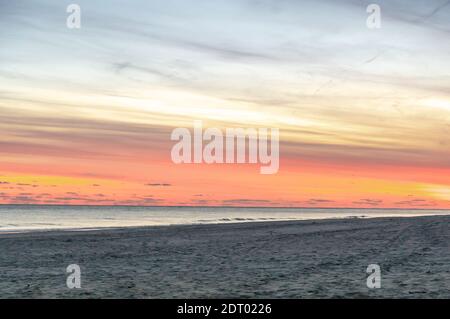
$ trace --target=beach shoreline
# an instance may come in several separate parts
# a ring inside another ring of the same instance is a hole
[[[0,206],[0,235],[7,233],[19,233],[47,231],[75,231],[92,230],[108,228],[113,229],[125,227],[140,227],[180,225],[224,224],[229,223],[252,222],[279,221],[315,220],[328,219],[361,218],[402,217],[437,216],[450,215],[450,210],[425,209],[421,210],[407,209],[370,209],[310,208],[272,208],[268,207],[250,208],[230,207],[226,208],[194,207],[173,208],[167,207],[146,207],[88,206],[83,207],[75,206],[51,206],[33,205],[28,207],[9,205]]]
[[[350,218],[291,221],[265,221],[233,223],[109,228],[85,231],[72,230],[0,234],[0,298],[381,298],[450,298],[450,216],[413,217]],[[82,289],[69,289],[66,285],[66,266],[77,263],[81,269]],[[369,289],[366,284],[368,264],[380,264],[382,283],[381,289]]]
[[[311,222],[334,221],[357,220],[384,219],[410,218],[435,217],[450,216],[450,214],[447,215],[437,214],[435,215],[403,216],[382,216],[378,217],[368,216],[354,216],[325,218],[309,219],[278,219],[258,220],[246,219],[223,222],[204,222],[180,224],[140,225],[142,226],[113,226],[91,227],[56,228],[44,229],[25,229],[0,231],[0,238],[15,235],[19,237],[23,235],[31,235],[44,234],[61,235],[69,233],[80,234],[86,234],[98,232],[114,232],[133,231],[158,228],[188,227],[205,226],[235,225],[256,224],[277,224],[299,222]]]

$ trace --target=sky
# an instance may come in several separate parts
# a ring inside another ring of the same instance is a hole
[[[0,204],[232,206],[450,208],[450,0],[366,1],[234,0],[94,1],[0,0]],[[280,133],[280,166],[277,174],[265,175],[259,173],[260,164],[174,164],[171,159],[171,131],[178,127],[192,128],[194,120],[201,120],[204,126],[223,129],[231,127],[278,128]],[[66,26],[67,8],[73,2],[81,7],[81,29],[71,29]],[[372,2],[381,7],[381,28],[368,29],[366,8]]]

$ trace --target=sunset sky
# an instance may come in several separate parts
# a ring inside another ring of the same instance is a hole
[[[172,205],[338,207],[450,208],[450,0],[365,1],[223,0],[80,1],[0,0],[0,204]],[[202,120],[205,127],[229,127],[280,128],[280,167],[277,174],[263,176],[259,171],[260,164],[174,164],[170,159],[172,130],[177,127],[193,128],[193,120]],[[81,6],[81,29],[68,29],[66,6],[75,2]],[[381,6],[381,29],[368,29],[366,6],[375,2]]]

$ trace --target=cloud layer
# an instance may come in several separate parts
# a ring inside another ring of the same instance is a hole
[[[366,27],[368,1],[274,1],[270,0],[166,1],[129,1],[125,7],[121,1],[78,1],[82,11],[81,29],[67,29],[65,3],[52,1],[0,1],[0,117],[0,174],[28,181],[30,176],[60,176],[84,178],[109,195],[95,197],[91,187],[60,186],[61,194],[51,190],[49,200],[55,202],[134,202],[138,196],[142,204],[185,203],[232,205],[332,205],[380,207],[385,206],[423,206],[423,202],[407,198],[410,193],[440,207],[448,207],[450,180],[449,142],[450,114],[450,41],[450,4],[447,0],[419,1],[380,1],[382,29],[371,30]],[[215,166],[203,169],[174,168],[170,160],[170,132],[175,127],[192,127],[192,121],[201,119],[208,126],[278,127],[281,133],[281,175],[264,181],[252,167],[227,168]],[[9,192],[2,202],[40,202],[45,197],[33,192],[33,196],[21,194],[9,184],[0,184],[1,190]],[[208,190],[214,193],[198,199],[194,195]],[[105,186],[105,181],[121,183],[118,187]],[[388,191],[397,184],[405,191]],[[146,197],[150,187],[156,197]],[[62,194],[75,191],[77,196]]]

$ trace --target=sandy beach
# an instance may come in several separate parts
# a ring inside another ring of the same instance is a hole
[[[259,298],[450,298],[450,216],[428,216],[409,218],[343,219],[312,221],[259,222],[227,224],[128,228],[87,231],[59,231],[0,235],[0,298]],[[81,268],[82,289],[68,289],[66,285],[66,266],[77,263]],[[381,289],[369,289],[366,285],[366,269],[369,264],[378,264],[381,268]]]

